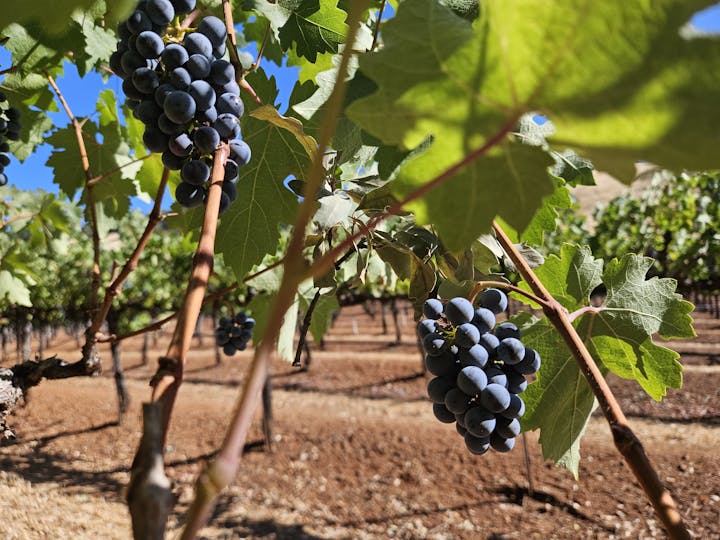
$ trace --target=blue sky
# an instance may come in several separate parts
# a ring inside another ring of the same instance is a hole
[[[100,91],[104,88],[114,89],[117,95],[121,95],[120,80],[112,76],[106,83],[98,73],[91,73],[81,79],[71,63],[65,63],[65,75],[57,80],[58,85],[76,116],[81,117],[95,114],[95,101]],[[46,145],[38,147],[35,153],[21,164],[13,157],[10,166],[5,169],[10,183],[20,188],[40,188],[57,193],[57,186],[53,183],[51,170],[44,165],[52,149]],[[297,68],[280,67],[269,61],[264,61],[262,65],[267,72],[275,76],[279,83],[281,111],[286,105],[292,88],[297,78]],[[720,3],[697,14],[692,20],[693,25],[702,30],[716,32],[720,31]],[[4,69],[10,65],[10,53],[4,48],[0,46],[0,69]],[[50,113],[51,119],[59,126],[67,125],[68,119],[64,112]],[[247,51],[254,55],[256,51],[254,44]],[[144,208],[145,204],[138,202],[139,208]]]

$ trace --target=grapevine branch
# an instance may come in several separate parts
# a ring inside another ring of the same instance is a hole
[[[271,24],[268,22],[260,47],[258,51],[256,59],[250,67],[248,71],[255,71],[259,66],[261,60],[264,53],[265,48],[269,39],[270,32],[271,28]]]
[[[15,216],[11,217],[0,223],[0,229],[4,228],[9,225],[17,221],[27,219],[31,219],[38,215],[38,213],[25,213],[23,214],[19,214]]]
[[[244,70],[238,54],[238,49],[232,13],[232,6],[230,0],[223,0],[223,11],[229,44],[228,48],[230,56],[230,61],[235,69],[236,81],[240,87],[246,90],[251,95],[258,105],[262,105],[262,101],[251,86],[244,77]]]
[[[118,274],[107,288],[105,294],[102,304],[96,313],[90,326],[87,332],[88,340],[95,344],[98,340],[98,334],[108,314],[114,299],[119,293],[123,283],[134,270],[137,266],[139,259],[149,240],[153,231],[161,219],[161,206],[169,176],[169,169],[164,168],[158,188],[153,207],[149,215],[147,224],[135,248]]]
[[[52,76],[45,74],[60,103],[72,123],[78,145],[82,167],[85,177],[85,190],[87,197],[87,206],[90,217],[90,222],[93,250],[93,262],[89,309],[92,319],[96,314],[99,303],[99,291],[101,284],[100,261],[100,240],[99,236],[97,212],[95,205],[95,197],[93,187],[90,183],[93,178],[90,169],[90,165],[86,148],[81,124],[74,115]],[[96,353],[94,340],[88,338],[83,349],[83,360],[89,365],[94,365],[99,372],[100,369],[100,361]]]
[[[132,477],[127,496],[134,528],[143,526],[161,530],[165,528],[172,504],[157,505],[157,491],[158,476],[164,476],[162,465],[162,449],[166,440],[171,415],[177,392],[182,381],[186,356],[190,346],[214,260],[215,240],[226,160],[229,154],[229,146],[223,142],[215,152],[200,239],[193,261],[190,278],[176,327],[165,357],[160,359],[158,370],[152,380],[152,401],[159,409],[159,419],[155,418],[153,425],[144,427],[145,433],[152,431],[151,443],[143,441],[137,451],[133,462]],[[153,516],[147,516],[141,508],[154,508]]]
[[[265,330],[258,346],[227,433],[217,456],[199,476],[196,485],[196,496],[189,510],[185,527],[181,536],[182,540],[192,540],[210,517],[218,495],[236,476],[245,442],[268,372],[270,361],[274,351],[284,316],[294,301],[298,287],[303,279],[306,264],[302,255],[304,247],[305,233],[316,204],[312,198],[306,196],[300,204],[287,250],[281,283],[271,308]],[[346,88],[345,77],[352,52],[348,46],[342,53],[336,81],[328,101],[318,139],[318,149],[314,157],[307,184],[307,193],[315,193],[320,186],[324,176],[322,153],[329,147],[342,106]],[[353,44],[368,0],[354,0],[351,5],[347,21],[349,31],[345,41]]]
[[[523,278],[537,296],[545,301],[544,312],[560,334],[573,355],[590,386],[610,427],[617,448],[647,495],[671,538],[676,539],[690,539],[691,537],[684,523],[670,492],[664,487],[645,452],[641,443],[630,427],[624,414],[601,372],[572,323],[566,310],[557,302],[540,281],[498,223],[494,221],[493,228],[499,242]]]

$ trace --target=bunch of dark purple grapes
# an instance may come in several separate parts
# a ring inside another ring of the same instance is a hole
[[[220,211],[225,211],[238,195],[237,186],[239,168],[249,162],[251,155],[249,146],[241,139],[239,119],[245,110],[233,65],[225,59],[227,33],[225,23],[217,17],[209,16],[202,19],[196,28],[181,28],[176,17],[194,10],[196,0],[146,0],[139,3],[135,12],[117,28],[120,38],[117,49],[110,57],[110,66],[117,75],[124,79],[122,87],[134,116],[145,124],[144,143],[151,152],[162,153],[162,162],[168,169],[179,170],[182,181],[176,188],[175,199],[184,207],[195,207],[205,202],[215,151],[223,140],[230,143],[230,156],[225,166]]]
[[[472,454],[482,455],[491,448],[500,452],[509,452],[521,430],[519,420],[525,412],[525,404],[519,396],[527,387],[526,375],[534,374],[540,367],[540,357],[536,350],[524,346],[520,339],[520,332],[515,324],[507,321],[496,326],[496,315],[505,311],[508,304],[507,296],[500,290],[491,288],[482,292],[479,299],[480,307],[475,308],[469,300],[461,297],[452,298],[444,304],[439,299],[427,299],[423,309],[426,318],[419,323],[419,333],[426,353],[425,366],[436,377],[429,381],[427,389],[436,418],[444,423],[457,422],[456,428]]]
[[[215,331],[216,342],[218,346],[223,347],[223,352],[230,357],[238,351],[242,351],[246,349],[248,343],[252,337],[252,330],[255,325],[255,320],[249,317],[243,312],[239,312],[232,318],[226,317],[222,317],[219,322],[219,326]]]
[[[7,185],[8,179],[4,170],[10,163],[9,147],[8,140],[20,140],[20,125],[19,121],[20,115],[19,111],[13,107],[10,107],[6,96],[3,92],[0,92],[0,186]]]

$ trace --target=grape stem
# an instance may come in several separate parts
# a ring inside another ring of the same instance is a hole
[[[369,50],[372,51],[375,49],[379,35],[380,28],[383,14],[386,3],[386,0],[382,0],[382,2],[378,12],[376,24],[374,30],[373,36],[373,40],[371,46]]]
[[[262,42],[258,51],[256,59],[253,63],[248,70],[250,72],[254,71],[258,68],[270,35],[271,25],[272,24],[268,23],[263,38]]]
[[[641,443],[630,427],[624,414],[601,372],[581,338],[572,324],[571,316],[557,300],[547,290],[497,222],[493,222],[493,229],[499,242],[535,295],[544,300],[543,310],[546,316],[561,335],[590,386],[610,427],[616,447],[642,487],[671,539],[687,539],[691,538],[669,490],[665,488],[645,452]],[[593,312],[593,308],[575,314],[575,318],[585,312]]]
[[[512,291],[527,298],[543,307],[543,308],[550,307],[550,304],[543,299],[514,285],[498,281],[480,281],[477,282],[468,299],[473,302],[478,294],[485,289],[493,287]]]

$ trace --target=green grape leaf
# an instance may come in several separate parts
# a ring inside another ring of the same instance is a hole
[[[310,331],[316,344],[319,343],[325,335],[331,326],[333,321],[333,316],[340,308],[337,298],[335,294],[327,294],[320,297],[315,307],[310,326]]]
[[[544,198],[541,206],[535,214],[532,220],[520,236],[520,240],[536,246],[541,246],[543,243],[545,231],[552,232],[556,229],[556,221],[559,216],[558,210],[568,209],[572,208],[573,202],[568,188],[564,181],[555,176],[555,191],[550,195]]]
[[[716,126],[720,115],[718,108],[720,50],[715,39],[704,37],[687,39],[678,32],[694,12],[709,3],[668,0],[650,10],[641,2],[599,3],[588,6],[565,0],[549,6],[520,0],[483,2],[480,18],[471,24],[432,0],[408,0],[402,3],[395,18],[383,24],[384,49],[361,57],[359,68],[379,86],[376,92],[350,104],[348,116],[383,143],[412,149],[430,136],[434,142],[427,151],[410,162],[399,172],[398,194],[407,195],[487,144],[498,144],[524,114],[538,112],[552,120],[557,132],[547,140],[560,147],[572,147],[597,167],[630,179],[634,160],[644,159],[674,167],[718,167]],[[528,206],[505,216],[502,209],[496,213],[521,232],[541,203],[540,199],[552,191],[552,183],[529,180]],[[422,224],[439,217],[412,204],[409,208],[420,211]],[[487,223],[491,216],[475,213],[476,220]],[[441,196],[436,215],[448,201]],[[466,194],[456,193],[457,200],[466,200]],[[444,241],[450,231],[441,231]],[[563,83],[556,84],[560,72]]]
[[[552,255],[534,272],[548,290],[569,312],[580,310],[572,323],[603,373],[609,371],[621,377],[634,380],[654,399],[659,400],[664,396],[668,387],[679,388],[682,381],[682,370],[677,353],[654,342],[653,336],[686,338],[694,336],[690,314],[692,305],[675,292],[676,281],[666,278],[645,278],[652,263],[650,259],[632,254],[610,261],[603,270],[603,260],[595,259],[588,248],[564,244],[559,257]],[[592,399],[589,388],[559,333],[544,321],[523,332],[523,340],[541,354],[542,364],[535,383],[531,384],[524,396],[528,409],[524,423],[529,429],[540,428],[544,456],[570,464],[576,475],[579,456],[579,437],[592,409]],[[590,307],[590,295],[601,283],[606,287],[607,295],[600,306]],[[524,281],[520,287],[530,290]]]
[[[279,238],[278,224],[291,224],[297,207],[297,197],[283,185],[284,180],[291,175],[303,180],[311,162],[308,152],[311,143],[301,135],[299,123],[296,119],[285,119],[276,113],[272,113],[275,120],[265,119],[271,114],[268,109],[249,104],[251,111],[242,121],[243,137],[252,150],[252,160],[241,169],[238,184],[238,198],[222,216],[218,230],[217,249],[223,253],[225,262],[232,268],[238,279],[242,279],[250,268],[261,261],[265,254],[274,252]],[[277,95],[274,78],[267,79],[262,69],[247,77],[265,104],[273,102]],[[259,117],[254,113],[260,109]]]
[[[580,459],[580,440],[595,405],[594,397],[576,362],[557,331],[545,320],[537,320],[529,326],[522,327],[523,342],[538,351],[542,359],[542,364],[535,380],[521,396],[526,404],[526,411],[521,421],[523,430],[540,429],[540,442],[544,458],[552,460],[570,470],[577,479]]]
[[[23,281],[7,270],[0,270],[0,301],[4,301],[12,305],[31,307],[32,303],[30,297],[30,291]]]
[[[75,62],[78,67],[79,75],[83,76],[95,66],[102,62],[108,62],[110,55],[117,49],[117,36],[115,31],[105,28],[97,24],[93,18],[83,13],[78,13],[72,17],[81,28],[85,43],[82,57],[76,53]]]
[[[342,191],[339,191],[335,193],[318,199],[319,207],[312,219],[315,224],[323,230],[327,230],[332,228],[339,224],[349,228],[352,223],[352,215],[358,205],[352,200],[348,194]]]
[[[337,52],[340,44],[344,43],[348,28],[345,22],[347,14],[331,2],[321,2],[317,0],[281,0],[280,5],[289,11],[287,20],[279,30],[280,45],[286,50],[290,48],[291,44],[295,44],[297,54],[315,63],[318,53]]]
[[[506,143],[480,158],[434,190],[431,196],[409,203],[405,208],[413,211],[419,224],[434,224],[447,249],[454,251],[463,249],[468,246],[479,236],[489,230],[496,215],[500,216],[515,229],[523,230],[529,225],[543,198],[553,193],[554,185],[546,169],[553,162],[548,154],[540,148],[514,143]],[[415,156],[406,161],[393,185],[397,197],[401,198],[418,189],[445,167],[437,165],[444,158],[436,154],[434,142],[429,151]],[[446,148],[437,150],[447,156]]]

